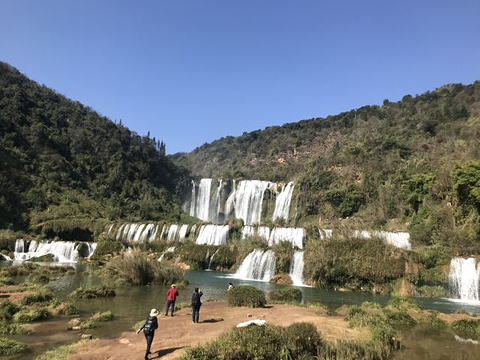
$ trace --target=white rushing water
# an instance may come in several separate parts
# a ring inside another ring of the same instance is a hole
[[[294,246],[298,247],[299,249],[303,249],[303,241],[305,237],[305,228],[285,228],[277,227],[271,230],[268,242],[270,247],[282,241],[286,241],[290,242]]]
[[[401,248],[407,250],[411,250],[410,236],[408,232],[398,232],[376,231],[366,231],[364,230],[360,231],[358,230],[354,232],[354,236],[365,238],[370,238],[374,236],[381,238],[387,243],[392,245],[398,248]]]
[[[276,200],[275,207],[272,219],[274,222],[278,218],[282,218],[288,222],[290,209],[291,200],[294,188],[294,182],[290,182],[284,186],[281,192],[277,195]]]
[[[304,258],[304,252],[302,251],[295,251],[293,256],[290,270],[289,275],[293,282],[293,285],[300,286],[304,286],[303,280]]]
[[[188,225],[183,225],[180,227],[179,234],[179,241],[182,242],[185,240],[187,231],[188,229]]]
[[[234,179],[232,187],[224,186],[225,182],[221,179],[218,180],[218,184],[212,188],[213,179],[207,178],[201,180],[197,186],[193,181],[189,203],[187,202],[182,206],[184,210],[189,210],[189,215],[200,219],[218,224],[229,218],[236,218],[244,220],[245,225],[251,225],[260,222],[264,208],[264,197],[267,190],[276,193],[277,184],[272,182],[256,180],[242,180],[237,183]],[[274,214],[274,219],[279,218],[288,220],[290,209],[291,199],[293,192],[294,186],[293,182],[289,182],[283,187],[282,191],[277,194],[276,198]]]
[[[176,236],[178,229],[178,225],[176,224],[171,224],[168,231],[167,236],[167,242],[174,242],[176,238]]]
[[[191,215],[205,221],[210,221],[210,195],[211,189],[212,179],[201,179],[200,183],[198,187],[198,194],[197,196],[194,215]]]
[[[255,249],[244,259],[242,263],[233,277],[240,279],[258,280],[267,282],[275,275],[276,259],[274,252],[271,250],[267,250]]]
[[[7,261],[11,261],[12,259],[8,256],[4,254],[0,253],[0,260]]]
[[[479,289],[480,287],[480,265],[475,258],[468,258],[466,259],[457,257],[452,259],[450,264],[449,281],[450,291],[454,297],[463,301],[480,301]]]
[[[275,186],[275,184],[267,181],[251,180],[244,180],[239,182],[236,192],[235,203],[235,217],[244,220],[245,225],[251,225],[255,223],[259,223],[261,220],[262,208],[265,191],[269,188]]]
[[[198,236],[196,240],[196,244],[215,245],[223,245],[227,243],[228,239],[229,231],[230,229],[228,225],[202,225]]]
[[[38,241],[32,240],[26,247],[24,240],[18,239],[15,246],[14,259],[17,260],[28,260],[32,258],[50,254],[54,255],[54,261],[63,262],[76,262],[79,257],[79,249],[82,243],[75,244],[75,242],[59,241]],[[86,257],[91,257],[96,247],[96,243],[85,243],[87,246],[87,250]]]

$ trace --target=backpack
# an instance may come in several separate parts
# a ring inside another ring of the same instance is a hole
[[[192,296],[192,306],[194,307],[198,307],[200,304],[200,297],[198,293],[194,293]]]
[[[143,332],[148,335],[152,335],[153,334],[155,330],[153,320],[153,318],[149,316],[146,321],[143,328]]]

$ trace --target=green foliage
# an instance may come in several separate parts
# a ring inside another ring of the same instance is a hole
[[[113,254],[121,252],[125,247],[125,246],[122,242],[118,241],[117,241],[113,238],[108,238],[107,236],[107,238],[99,240],[96,247],[95,251],[92,256],[93,261],[94,260],[99,260],[103,259],[105,255],[109,254]]]
[[[436,311],[429,311],[426,316],[420,318],[419,321],[420,324],[429,326],[434,327],[443,328],[448,326],[447,322],[439,318],[439,313]]]
[[[255,308],[260,307],[264,307],[266,303],[265,293],[261,290],[255,287],[246,285],[247,286],[236,286],[232,289],[227,292],[226,297],[227,305],[232,307],[245,306]]]
[[[24,352],[25,350],[25,346],[17,341],[12,339],[4,338],[0,338],[0,356],[10,356],[19,354]]]
[[[43,289],[41,290],[36,292],[32,294],[29,294],[23,297],[21,304],[24,306],[26,306],[34,304],[47,302],[51,301],[53,299],[53,295],[51,291],[52,290]]]
[[[318,349],[322,346],[322,341],[314,325],[306,323],[296,323],[284,328],[272,325],[262,326],[251,326],[244,328],[235,328],[226,333],[222,334],[219,338],[205,345],[187,349],[186,353],[180,358],[184,360],[214,359],[247,360],[261,359],[270,360],[308,359],[317,355]]]
[[[107,311],[107,312],[100,313],[96,313],[94,314],[86,320],[81,322],[80,326],[82,329],[86,329],[98,327],[99,323],[102,322],[112,321],[114,319],[114,315],[111,311]]]
[[[20,309],[17,305],[13,303],[8,300],[5,300],[0,303],[0,320],[10,320]]]
[[[55,219],[81,219],[102,218],[107,219],[134,218],[147,220],[161,218],[178,218],[180,211],[174,197],[188,182],[186,171],[172,164],[165,154],[165,145],[153,138],[138,135],[120,124],[115,123],[88,108],[28,79],[6,63],[0,63],[0,118],[4,119],[0,141],[2,167],[11,169],[0,174],[0,228],[26,229],[30,223],[34,226]],[[79,233],[81,241],[86,233],[79,227],[74,231],[60,234],[69,237]]]
[[[182,281],[185,277],[184,271],[173,265],[167,263],[166,261],[158,262],[156,258],[148,256],[149,255],[136,249],[129,253],[124,252],[113,258],[106,264],[103,270],[104,275],[108,278],[124,284],[138,286],[152,284],[157,284],[164,285]]]
[[[403,181],[401,188],[403,194],[414,211],[417,212],[420,204],[422,203],[423,199],[429,192],[432,186],[434,179],[434,174],[418,174],[413,176],[409,179]]]
[[[230,269],[236,262],[236,258],[238,253],[236,246],[228,245],[214,246],[197,244],[191,241],[187,241],[175,250],[180,256],[183,261],[190,265],[192,269],[207,269],[216,270]]]
[[[411,298],[401,297],[395,297],[388,303],[387,308],[389,308],[402,311],[406,311],[411,310],[420,311],[421,309],[417,301]]]
[[[65,302],[58,304],[55,308],[56,314],[59,315],[65,315],[69,316],[73,315],[77,315],[81,312],[80,311],[73,303],[69,302]]]
[[[30,332],[22,326],[22,325],[9,323],[3,320],[0,320],[0,335],[16,335],[27,334]]]
[[[106,285],[85,285],[87,286],[82,286],[76,289],[68,295],[69,297],[76,298],[88,299],[104,297],[114,297],[116,294],[115,289],[110,287]]]
[[[84,345],[88,340],[81,340],[77,342],[69,345],[64,345],[51,350],[49,350],[40,355],[39,354],[34,360],[65,360],[71,355],[77,353],[78,349]]]
[[[51,318],[52,316],[51,312],[46,308],[40,307],[42,308],[37,308],[32,310],[24,309],[21,310],[14,315],[13,320],[14,322],[21,323],[28,323],[32,322],[39,321]]]
[[[276,258],[276,273],[289,273],[294,252],[291,242],[287,241],[282,241],[274,245],[272,250],[274,251]]]
[[[468,162],[461,166],[457,166],[453,172],[454,189],[456,190],[458,197],[462,204],[474,206],[480,212],[480,160]]]
[[[415,325],[418,323],[417,320],[412,317],[408,312],[404,311],[393,312],[386,309],[385,313],[386,319],[389,324],[396,325]]]
[[[269,298],[271,301],[284,302],[301,302],[302,298],[302,293],[298,288],[290,286],[286,286],[272,291],[269,294]]]
[[[304,274],[306,278],[311,280],[319,285],[327,287],[346,286],[355,289],[366,289],[371,288],[378,284],[388,284],[389,281],[402,277],[405,271],[405,261],[401,251],[385,244],[383,240],[377,238],[365,239],[359,239],[351,237],[333,237],[322,241],[308,241],[306,245]]]
[[[455,331],[471,335],[480,335],[480,320],[474,319],[460,319],[462,320],[457,320],[452,323],[451,326]]]

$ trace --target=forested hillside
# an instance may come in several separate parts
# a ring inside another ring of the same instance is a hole
[[[174,192],[186,181],[185,174],[165,156],[165,145],[154,138],[140,136],[121,125],[113,122],[88,108],[28,79],[8,64],[0,63],[0,228],[27,229],[50,220],[63,221],[85,219],[141,219],[176,218],[180,213]]]
[[[367,106],[337,115],[271,127],[234,137],[229,136],[199,147],[192,152],[175,154],[171,157],[177,164],[187,167],[197,177],[261,179],[275,181],[296,180],[297,219],[328,222],[333,219],[352,217],[371,226],[397,229],[409,227],[414,239],[424,242],[439,242],[458,242],[451,232],[455,232],[471,245],[479,240],[480,229],[478,213],[480,203],[480,82],[465,86],[460,84],[448,85],[415,97],[406,94],[400,102],[384,101],[383,106]]]

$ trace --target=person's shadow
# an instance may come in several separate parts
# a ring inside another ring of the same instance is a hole
[[[214,323],[224,321],[224,319],[222,318],[218,318],[214,319],[207,319],[200,322],[204,323]]]
[[[182,347],[171,347],[173,348],[163,349],[162,349],[156,352],[154,352],[150,355],[156,355],[148,358],[150,359],[157,359],[161,357],[171,353],[175,351],[184,348]]]

